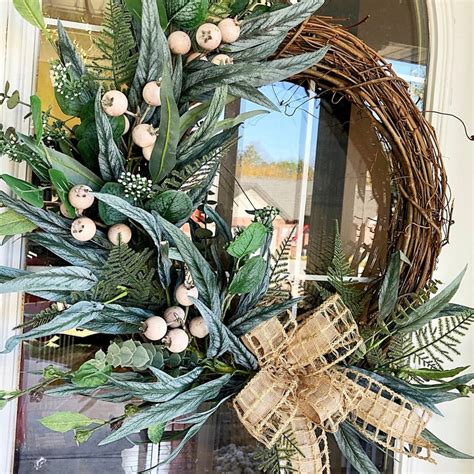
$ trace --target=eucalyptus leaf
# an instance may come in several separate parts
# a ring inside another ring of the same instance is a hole
[[[10,188],[13,191],[23,200],[28,203],[34,206],[39,208],[43,207],[43,191],[39,188],[26,181],[20,179],[3,173],[0,177]]]
[[[33,231],[37,226],[25,217],[19,214],[12,210],[7,210],[0,214],[0,235],[7,236],[12,236],[29,232]]]
[[[110,181],[119,179],[121,175],[125,170],[124,165],[124,157],[115,142],[112,127],[107,116],[103,110],[101,101],[103,89],[99,88],[95,101],[95,119],[99,148],[98,160],[102,178],[106,181]]]
[[[267,229],[261,222],[254,222],[247,226],[244,230],[227,248],[227,252],[235,258],[241,258],[251,254],[260,249],[264,242],[267,234]]]
[[[251,292],[262,280],[265,274],[266,266],[265,260],[260,256],[254,256],[247,261],[238,271],[234,276],[233,280],[232,280],[228,290],[229,294],[243,294]]]
[[[339,430],[334,433],[334,437],[343,455],[358,472],[366,474],[380,474],[379,471],[362,448],[360,444],[359,437],[355,430],[351,429],[347,422],[344,422],[339,425]]]
[[[45,427],[53,431],[63,433],[70,431],[74,429],[87,426],[98,423],[103,423],[103,420],[97,419],[92,419],[79,413],[65,411],[63,412],[57,412],[44,418],[40,419],[40,423]]]
[[[161,102],[160,115],[160,124],[158,137],[153,148],[150,160],[150,173],[154,182],[159,182],[167,176],[173,169],[176,163],[176,152],[179,139],[179,113],[177,105],[175,101],[173,86],[169,70],[166,65],[163,70],[163,74],[160,91]]]
[[[230,379],[231,375],[224,375],[222,377],[200,385],[179,395],[166,403],[154,405],[141,411],[135,415],[125,420],[122,426],[115,431],[99,443],[99,445],[104,445],[118,440],[152,426],[158,423],[165,423],[194,411],[205,401],[214,399],[220,392]]]

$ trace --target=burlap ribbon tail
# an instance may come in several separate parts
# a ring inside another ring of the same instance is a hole
[[[299,449],[292,460],[292,467],[301,473],[330,473],[330,467],[326,432],[336,432],[343,421],[348,420],[365,437],[390,451],[432,461],[430,445],[421,435],[430,417],[430,412],[406,399],[375,380],[359,372],[338,365],[357,349],[363,341],[350,311],[343,303],[339,296],[335,295],[309,315],[304,316],[299,324],[291,318],[284,326],[276,317],[263,323],[242,338],[244,343],[257,358],[261,369],[234,399],[234,407],[241,421],[251,435],[268,447],[273,446],[282,435],[291,433]]]

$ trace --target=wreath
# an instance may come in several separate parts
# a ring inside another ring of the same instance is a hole
[[[52,301],[51,306],[23,324],[21,332],[6,341],[4,353],[21,343],[50,337],[77,327],[98,333],[103,347],[78,368],[46,367],[41,383],[22,391],[0,392],[1,404],[40,389],[50,397],[74,394],[127,404],[120,417],[92,419],[80,413],[58,412],[41,419],[42,424],[53,431],[72,432],[77,443],[85,443],[95,431],[103,433],[102,446],[146,430],[151,443],[169,439],[166,426],[179,417],[181,443],[162,463],[172,461],[220,405],[231,401],[242,424],[265,448],[260,469],[266,472],[330,472],[327,436],[333,436],[345,457],[360,472],[379,472],[361,446],[361,441],[401,454],[433,461],[432,452],[454,458],[469,457],[442,442],[426,428],[439,403],[469,395],[474,374],[459,375],[465,368],[444,368],[474,318],[473,309],[449,303],[461,283],[463,272],[440,292],[430,279],[443,237],[442,229],[447,219],[446,180],[433,131],[409,98],[405,85],[381,58],[345,30],[312,16],[324,1],[306,0],[290,5],[283,2],[143,0],[109,0],[96,46],[99,56],[83,58],[59,22],[55,33],[46,28],[38,1],[14,3],[22,17],[39,27],[59,55],[50,67],[57,103],[74,122],[55,118],[36,95],[27,103],[7,84],[0,98],[9,108],[28,106],[34,132],[28,136],[9,128],[0,130],[0,152],[8,158],[27,163],[34,173],[36,185],[8,175],[1,176],[15,196],[1,192],[0,232],[7,238],[20,234],[61,258],[65,265],[33,272],[0,267],[0,293],[24,292]],[[285,288],[288,241],[273,255],[271,245],[276,208],[252,210],[252,224],[233,230],[216,210],[210,195],[223,155],[234,144],[239,125],[262,110],[222,119],[225,104],[242,97],[270,110],[278,109],[258,88],[288,78],[296,81],[314,78],[321,93],[342,94],[368,112],[380,137],[384,138],[398,192],[393,205],[391,255],[380,284],[363,293],[347,277],[348,263],[337,235],[327,286],[294,298]],[[375,305],[368,319],[363,311],[367,292]]]

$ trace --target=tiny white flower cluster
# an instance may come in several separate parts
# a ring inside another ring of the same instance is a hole
[[[54,61],[51,66],[51,78],[54,89],[66,99],[71,100],[80,96],[82,91],[83,85],[81,81],[77,81],[71,80],[69,76],[68,69],[71,65],[71,63],[67,63],[63,65],[58,61]]]
[[[17,137],[13,133],[8,136],[4,134],[0,135],[0,154],[14,161],[18,161],[18,148],[19,146]]]
[[[142,176],[138,174],[134,174],[130,172],[123,172],[118,180],[118,182],[124,186],[125,190],[125,197],[132,197],[135,202],[141,198],[149,198],[152,191],[153,184],[152,180]]]
[[[67,138],[67,134],[63,126],[63,122],[59,120],[50,121],[50,117],[49,112],[42,112],[42,122],[44,131],[43,135],[43,139],[48,142],[63,140]]]

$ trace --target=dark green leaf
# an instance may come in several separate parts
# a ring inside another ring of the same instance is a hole
[[[41,143],[43,132],[43,125],[41,105],[41,101],[39,97],[35,95],[30,97],[30,101],[32,117],[33,126],[34,128],[36,141],[38,144]]]
[[[230,242],[233,238],[232,235],[231,230],[229,226],[225,220],[219,215],[215,209],[207,205],[204,207],[206,216],[208,217],[216,224],[217,232],[223,236],[226,242]]]
[[[254,256],[247,261],[239,270],[235,275],[229,287],[228,292],[231,294],[243,294],[251,292],[254,288],[260,284],[265,274],[266,262],[264,258],[260,256]]]
[[[401,252],[399,251],[391,256],[388,268],[381,287],[379,297],[379,311],[377,317],[378,321],[382,322],[393,313],[396,307],[398,299],[398,291],[400,282],[401,256]]]
[[[55,169],[50,168],[48,171],[51,181],[52,185],[59,197],[61,201],[65,206],[68,213],[71,218],[75,217],[76,213],[74,208],[69,201],[68,194],[72,186],[67,179],[63,172]]]
[[[100,216],[102,221],[107,225],[112,225],[120,223],[123,223],[127,221],[127,216],[116,209],[110,206],[103,202],[99,202],[98,207]],[[126,201],[131,204],[133,203],[133,197],[126,198],[124,195],[124,188],[122,184],[114,182],[108,182],[101,188],[100,192],[103,193],[118,196]]]
[[[441,455],[445,457],[457,459],[474,459],[474,456],[467,454],[461,452],[450,446],[438,438],[432,433],[426,429],[422,433],[422,437],[431,443],[433,448],[434,452]]]
[[[193,211],[193,204],[190,198],[184,192],[172,190],[168,190],[156,196],[147,203],[148,208],[157,212],[165,219],[172,223],[176,223],[183,220],[187,220]]]
[[[23,200],[28,203],[34,206],[39,208],[43,207],[43,194],[42,190],[26,181],[14,177],[7,174],[2,174],[0,177],[10,188],[13,191]]]
[[[421,306],[409,313],[407,318],[398,323],[399,327],[398,332],[403,334],[412,332],[420,329],[433,319],[437,317],[439,313],[450,301],[456,293],[466,272],[467,266],[449,285],[436,295]]]
[[[208,10],[209,2],[208,0],[174,0],[170,1],[166,1],[167,14],[171,22],[180,28],[191,29],[196,27],[203,23],[206,18]]]
[[[150,160],[150,173],[154,182],[159,182],[167,176],[175,166],[176,162],[176,151],[179,139],[179,113],[177,105],[174,98],[174,93],[169,71],[166,66],[163,70],[163,75],[160,92],[161,102],[161,107],[160,124],[158,137],[154,146]]]
[[[70,183],[74,185],[81,185],[81,184],[90,186],[94,190],[99,190],[103,184],[103,181],[96,175],[86,167],[73,158],[67,155],[50,148],[47,149],[48,158],[53,168],[62,172]]]
[[[7,210],[0,214],[0,235],[7,236],[12,236],[29,232],[33,231],[37,226],[25,217],[19,214],[12,210]]]
[[[339,425],[339,430],[333,435],[342,453],[350,463],[359,473],[370,474],[380,474],[378,470],[372,462],[366,453],[362,448],[360,444],[359,437],[353,429],[351,429],[347,422],[344,422]]]
[[[59,19],[57,23],[58,39],[58,45],[61,57],[62,63],[65,64],[70,64],[70,69],[73,74],[75,79],[79,79],[83,77],[86,73],[86,69],[81,56],[76,50],[73,43],[70,39],[65,30],[61,21]]]
[[[264,242],[267,234],[267,229],[261,222],[253,222],[232,242],[227,249],[227,252],[235,258],[240,258],[251,254],[260,249]]]
[[[162,404],[158,404],[143,410],[134,416],[126,420],[122,426],[99,443],[99,445],[105,445],[123,438],[129,435],[150,427],[158,423],[166,423],[176,418],[192,412],[198,408],[200,404],[205,401],[214,399],[220,392],[230,379],[230,375],[225,375],[217,379],[200,385],[190,390],[179,395],[174,399]]]

